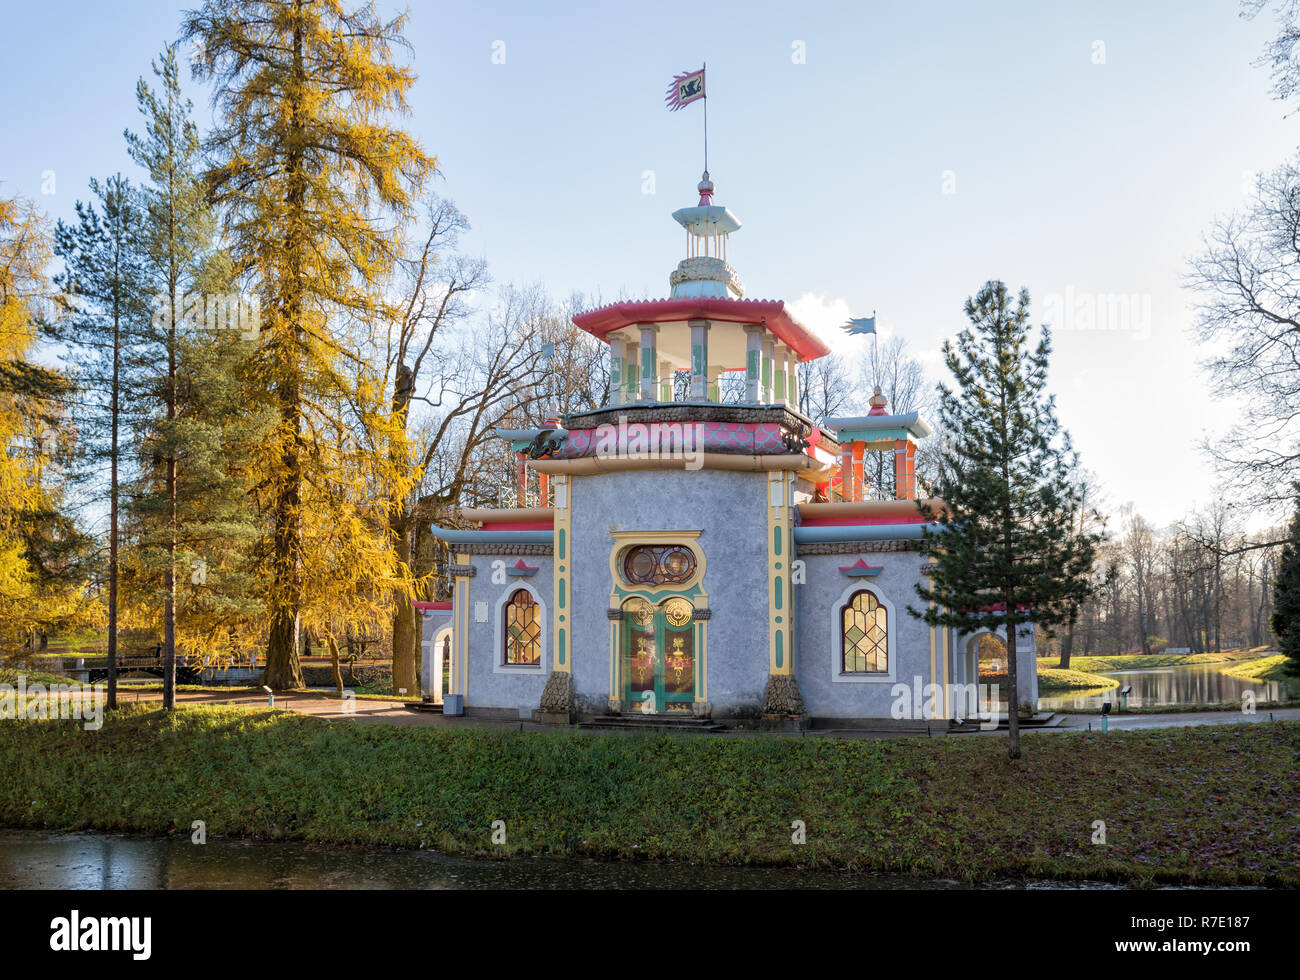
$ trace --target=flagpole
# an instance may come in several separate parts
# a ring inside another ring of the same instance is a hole
[[[873,373],[876,377],[876,384],[879,383],[879,373],[877,350],[878,329],[876,326],[876,317],[877,311],[873,309],[872,319],[873,323],[872,340],[873,349],[872,353],[873,369]]]
[[[707,154],[707,62],[702,64],[702,78],[704,90],[704,94],[703,101],[705,102],[704,109],[704,169],[707,174],[708,169]]]

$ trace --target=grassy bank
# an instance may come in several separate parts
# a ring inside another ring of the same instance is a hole
[[[1003,737],[878,740],[614,736],[334,723],[286,712],[204,707],[167,714],[141,706],[124,709],[96,734],[62,722],[0,722],[0,765],[12,777],[0,782],[0,824],[188,834],[192,820],[206,820],[209,834],[428,847],[474,855],[555,854],[849,868],[975,879],[1025,875],[1135,882],[1254,883],[1299,886],[1300,788],[1295,776],[1300,724],[1265,724],[1088,735],[1030,733],[1022,761],[1008,761]],[[508,845],[491,844],[493,820],[505,820]],[[1108,844],[1091,844],[1095,820],[1106,821]],[[807,844],[790,843],[794,820],[807,824]]]
[[[1071,669],[1046,669],[1040,666],[1038,672],[1038,687],[1040,696],[1049,696],[1055,694],[1075,693],[1082,695],[1088,693],[1102,693],[1107,689],[1117,687],[1120,683],[1112,677]],[[1009,699],[1009,687],[1006,673],[980,674],[980,683],[998,685],[1000,698],[1005,702]]]
[[[21,679],[24,684],[29,687],[38,684],[48,687],[52,685],[65,685],[72,688],[84,687],[85,685],[62,674],[58,674],[37,670],[20,670],[12,668],[0,668],[0,684],[5,684],[16,687]]]
[[[1150,714],[1179,714],[1217,712],[1228,712],[1241,713],[1243,701],[1237,700],[1222,702],[1195,702],[1171,705],[1154,705],[1140,708],[1128,707],[1126,711],[1120,709],[1118,698],[1112,700],[1114,712],[1118,715],[1127,714],[1145,715]],[[1297,706],[1291,701],[1256,701],[1250,705],[1256,713],[1264,713],[1272,709],[1289,708]],[[1098,708],[1053,707],[1049,710],[1054,713],[1097,716],[1099,712]]]
[[[1104,689],[1118,686],[1118,681],[1110,677],[1071,668],[1039,670],[1038,675],[1039,693],[1043,694],[1072,691]]]
[[[1135,670],[1151,669],[1186,665],[1211,664],[1259,659],[1266,647],[1250,650],[1229,650],[1216,653],[1188,654],[1131,654],[1111,656],[1071,656],[1071,669],[1087,672]],[[1055,667],[1059,660],[1058,656],[1038,657],[1040,675],[1044,670]]]
[[[1231,666],[1223,669],[1223,673],[1243,679],[1271,682],[1278,682],[1294,696],[1300,695],[1300,678],[1286,673],[1285,668],[1287,658],[1283,655],[1279,654],[1274,656],[1260,658]]]

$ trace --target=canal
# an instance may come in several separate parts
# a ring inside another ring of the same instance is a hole
[[[497,861],[452,857],[425,850],[340,847],[297,842],[270,842],[212,839],[200,846],[187,839],[156,838],[106,833],[0,829],[0,889],[110,890],[117,889],[575,889],[591,890],[702,889],[724,890],[805,889],[925,889],[940,890],[972,887],[952,880],[779,868],[717,868],[676,863],[608,862],[567,859],[525,858]],[[983,884],[983,889],[1040,888],[1092,889],[1117,887],[1096,882],[1032,882],[1005,880]]]
[[[1103,702],[1108,700],[1118,707],[1120,690],[1127,684],[1133,687],[1127,703],[1128,710],[1177,705],[1210,704],[1241,700],[1245,691],[1252,691],[1257,702],[1283,700],[1286,696],[1281,683],[1238,678],[1224,673],[1222,669],[1231,663],[1183,665],[1172,667],[1098,673],[1118,681],[1119,686],[1101,692],[1040,698],[1039,706],[1042,711],[1072,708],[1099,710]]]

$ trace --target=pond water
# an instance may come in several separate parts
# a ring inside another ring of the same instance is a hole
[[[1118,681],[1119,687],[1085,697],[1071,695],[1040,698],[1040,710],[1071,708],[1100,710],[1103,701],[1108,700],[1118,709],[1119,690],[1130,684],[1133,688],[1128,698],[1128,710],[1158,706],[1239,701],[1247,690],[1253,691],[1257,702],[1283,700],[1286,695],[1280,683],[1237,678],[1223,673],[1222,668],[1232,664],[1204,664],[1112,672],[1099,672]]]
[[[903,875],[858,874],[773,868],[717,868],[668,863],[612,862],[536,858],[493,861],[458,858],[423,850],[348,848],[293,842],[258,842],[208,838],[206,845],[194,845],[188,839],[152,838],[114,834],[0,829],[0,889],[512,889],[864,889],[947,889],[971,887],[951,880],[917,878]],[[1085,882],[1028,882],[1008,880],[986,884],[984,888],[1111,888],[1116,886]]]

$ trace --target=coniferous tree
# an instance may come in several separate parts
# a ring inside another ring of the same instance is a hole
[[[940,527],[924,535],[923,549],[934,564],[930,587],[916,586],[926,609],[908,611],[932,625],[958,628],[968,633],[1005,627],[1008,662],[1010,758],[1020,757],[1016,651],[1019,628],[1031,622],[1045,629],[1068,622],[1072,610],[1088,593],[1096,536],[1078,531],[1072,518],[1081,504],[1071,473],[1076,460],[1055,416],[1054,399],[1045,393],[1051,340],[1045,327],[1037,345],[1031,347],[1028,292],[1023,290],[1013,303],[1003,282],[991,281],[964,308],[972,325],[944,345],[945,363],[957,382],[957,391],[940,384],[940,423],[951,435],[936,488],[947,509],[923,509]]]
[[[131,352],[146,334],[150,313],[145,234],[145,209],[131,183],[119,174],[102,183],[92,178],[90,185],[99,205],[76,202],[77,224],[57,223],[54,251],[66,268],[54,280],[60,288],[60,339],[67,345],[70,364],[79,389],[77,418],[81,449],[80,482],[109,504],[107,629],[109,658],[107,708],[116,708],[118,644],[119,506],[124,476],[126,440],[138,421],[137,389],[130,376]]]
[[[141,194],[147,209],[146,247],[153,292],[150,332],[134,353],[142,398],[147,400],[136,445],[140,465],[130,501],[132,543],[131,572],[133,619],[161,634],[164,654],[164,708],[174,708],[179,604],[196,619],[185,625],[180,645],[198,660],[229,660],[228,632],[262,611],[261,601],[249,590],[253,574],[248,567],[258,529],[248,492],[246,460],[265,430],[264,416],[242,404],[243,370],[260,334],[259,310],[232,290],[228,264],[213,249],[215,223],[198,170],[200,143],[190,101],[182,95],[175,44],[171,44],[153,65],[158,90],[139,79],[136,97],[146,124],[143,134],[125,133],[130,154],[151,177]],[[179,574],[191,570],[183,598],[178,600]]]
[[[379,477],[388,500],[403,498],[405,473],[394,472],[389,443],[404,440],[402,431],[376,432],[392,420],[373,409],[377,394],[358,388],[359,373],[341,331],[343,321],[373,322],[384,304],[377,290],[398,256],[396,224],[413,216],[415,196],[436,164],[406,132],[387,124],[390,113],[407,111],[406,94],[416,78],[409,68],[392,62],[392,48],[404,45],[404,15],[385,22],[369,2],[348,10],[342,0],[210,0],[185,16],[183,37],[201,42],[204,58],[196,73],[213,81],[220,119],[208,142],[215,165],[208,175],[211,194],[219,208],[236,273],[259,292],[265,336],[255,363],[256,376],[280,423],[257,457],[261,501],[270,524],[266,561],[270,576],[266,683],[277,690],[301,685],[299,643],[308,547],[315,538],[324,547],[338,528],[356,527],[359,546],[370,533],[373,515],[352,510],[357,494],[335,492],[329,481],[367,482]],[[349,425],[367,458],[353,460],[346,446],[327,444],[336,418],[357,406]],[[376,551],[366,546],[372,581],[393,579],[391,547]],[[326,459],[342,459],[349,469],[329,476],[317,471]],[[323,491],[315,509],[306,499],[316,486]],[[339,595],[354,587],[351,581],[338,582]],[[381,456],[388,473],[370,467]]]
[[[1288,539],[1283,547],[1274,586],[1274,610],[1271,620],[1272,629],[1278,639],[1281,652],[1288,658],[1285,664],[1285,673],[1294,676],[1300,676],[1300,501],[1298,501],[1295,514],[1290,526]]]

